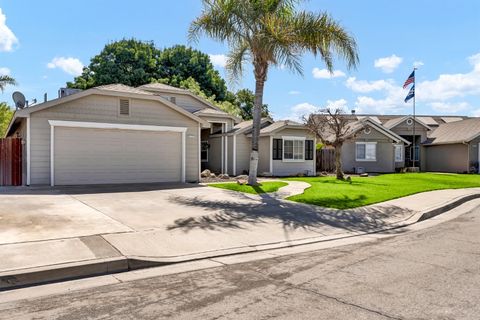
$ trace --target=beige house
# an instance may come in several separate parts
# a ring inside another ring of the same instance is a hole
[[[342,158],[345,172],[394,172],[404,167],[409,167],[414,164],[422,171],[434,171],[460,173],[478,171],[480,132],[480,119],[457,116],[418,116],[414,118],[410,115],[352,115],[347,116],[352,121],[349,123],[351,134],[342,151]]]
[[[240,133],[235,131],[239,128],[249,127],[239,119],[224,112],[189,91],[161,84],[150,84],[136,88],[115,84],[88,89],[16,111],[5,136],[18,137],[24,140],[23,161],[23,184],[28,185],[66,185],[168,182],[198,182],[202,168],[210,168],[215,172],[236,175],[247,169],[249,144],[248,129]],[[287,123],[276,124],[269,121],[274,130],[262,131],[261,146],[261,172],[273,175],[287,175],[307,172],[314,175],[314,158],[310,160],[310,149],[312,138],[302,125]],[[279,138],[285,139],[283,159],[284,165],[277,165],[277,160],[270,159],[273,141]]]

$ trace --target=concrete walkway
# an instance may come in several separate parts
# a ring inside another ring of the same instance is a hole
[[[348,210],[329,209],[287,201],[282,198],[301,193],[310,185],[306,183],[289,181],[289,185],[272,194],[252,195],[208,187],[190,186],[173,186],[169,188],[118,190],[86,193],[81,190],[56,190],[52,193],[36,194],[0,194],[0,262],[0,289],[40,282],[120,271],[161,264],[287,247],[378,232],[388,235],[399,232],[396,228],[414,223],[425,216],[438,214],[466,200],[480,196],[480,188],[432,191],[374,205]],[[32,196],[34,201],[40,201],[42,209],[40,217],[27,209]],[[49,218],[57,223],[51,230],[44,229],[51,224]],[[50,223],[41,223],[41,217]]]

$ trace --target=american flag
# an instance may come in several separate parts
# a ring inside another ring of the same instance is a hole
[[[415,82],[415,69],[410,75],[405,82],[403,86],[404,89],[410,84]]]

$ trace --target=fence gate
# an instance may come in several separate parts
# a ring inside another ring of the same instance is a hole
[[[22,138],[0,138],[0,186],[18,186],[22,185]]]
[[[316,164],[316,168],[317,172],[321,172],[324,171],[329,172],[333,172],[335,169],[335,150],[330,148],[322,148],[324,149],[317,150]]]

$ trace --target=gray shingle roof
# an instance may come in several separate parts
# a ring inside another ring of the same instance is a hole
[[[280,120],[282,121],[277,121],[270,125],[265,127],[260,130],[260,134],[267,134],[271,133],[280,128],[286,126],[292,127],[307,128],[302,124],[294,121],[288,120]]]
[[[431,133],[426,143],[428,145],[446,144],[467,142],[474,138],[475,136],[480,134],[480,118],[471,118],[464,120],[458,121],[441,124],[436,130]]]
[[[184,93],[189,91],[188,90],[180,88],[175,87],[161,83],[151,83],[149,84],[143,85],[138,88],[140,88],[146,90],[151,89],[156,90],[154,89],[161,90],[176,91],[180,93]]]
[[[147,91],[121,84],[110,84],[108,85],[104,85],[96,87],[95,88],[95,89],[107,91],[122,92],[127,93],[131,93],[148,95],[152,95],[154,94]]]

